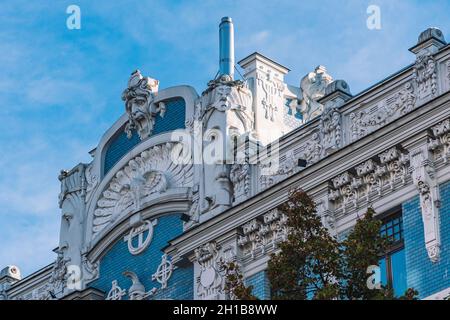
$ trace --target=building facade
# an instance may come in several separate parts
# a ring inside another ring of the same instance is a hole
[[[122,96],[126,111],[103,135],[97,147],[90,152],[93,160],[60,173],[61,189],[59,200],[61,221],[60,240],[54,263],[22,279],[18,268],[10,265],[0,273],[0,299],[226,299],[222,263],[235,260],[240,266],[247,284],[254,286],[254,294],[261,299],[270,299],[270,284],[266,274],[267,260],[287,234],[286,217],[275,209],[287,199],[290,190],[301,187],[317,202],[318,213],[331,234],[342,240],[369,206],[373,207],[383,222],[382,232],[394,238],[396,245],[380,262],[382,282],[392,285],[396,294],[402,294],[408,286],[417,289],[421,299],[442,299],[450,295],[450,48],[439,29],[429,28],[419,35],[417,44],[409,50],[416,56],[412,64],[353,97],[346,81],[333,79],[321,65],[299,80],[299,85],[288,85],[284,80],[288,68],[256,52],[237,62],[243,71],[242,81],[235,78],[233,23],[230,18],[223,18],[219,26],[220,42],[219,72],[200,95],[190,85],[159,89],[159,81],[133,71]]]

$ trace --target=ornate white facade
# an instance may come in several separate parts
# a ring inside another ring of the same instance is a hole
[[[59,201],[61,212],[60,240],[55,263],[21,280],[6,270],[0,279],[0,296],[4,299],[226,299],[222,263],[233,260],[240,265],[246,279],[251,279],[265,270],[269,256],[287,236],[286,219],[276,208],[287,199],[289,190],[300,186],[314,198],[323,222],[333,235],[343,237],[370,205],[379,215],[403,205],[405,237],[420,229],[419,249],[409,250],[407,237],[405,241],[408,286],[417,286],[422,298],[447,290],[450,285],[450,278],[442,278],[431,287],[420,287],[429,275],[425,269],[420,281],[409,274],[408,264],[416,258],[424,265],[429,263],[438,273],[450,266],[450,225],[450,193],[442,191],[450,176],[450,52],[440,29],[430,28],[421,34],[417,44],[409,50],[416,56],[411,65],[353,97],[346,81],[334,80],[321,65],[299,80],[299,86],[289,85],[283,80],[289,69],[256,52],[238,62],[243,71],[243,80],[233,79],[234,56],[231,18],[223,18],[221,25],[221,44],[232,57],[221,57],[221,70],[200,96],[192,87],[183,86],[160,89],[158,80],[141,76],[140,70],[133,72],[122,96],[125,112],[102,137],[88,164],[81,164],[60,174],[61,190]],[[412,227],[406,224],[409,207],[404,204],[417,196],[422,223]],[[179,214],[176,219],[166,218],[173,213]]]

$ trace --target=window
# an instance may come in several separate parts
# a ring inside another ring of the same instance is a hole
[[[380,261],[379,265],[381,270],[381,283],[386,286],[392,287],[395,296],[400,296],[404,294],[407,288],[406,277],[406,270],[405,255],[403,237],[403,232],[402,213],[401,210],[389,215],[382,219],[383,223],[381,230],[381,234],[386,236],[392,240],[392,244],[384,256]]]

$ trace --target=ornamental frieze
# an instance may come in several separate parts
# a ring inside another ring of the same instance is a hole
[[[359,139],[367,135],[381,127],[393,121],[403,115],[412,111],[416,106],[416,96],[414,92],[414,87],[411,82],[407,82],[400,91],[396,92],[396,93],[378,104],[350,114],[351,128],[351,140],[354,141]]]
[[[242,250],[244,258],[250,258],[251,260],[255,259],[257,255],[264,255],[269,250],[274,250],[279,242],[285,241],[287,239],[288,231],[286,224],[287,220],[287,216],[283,214],[276,209],[273,209],[266,213],[261,217],[250,221],[241,226],[242,234],[238,237],[238,245]]]
[[[422,101],[428,99],[435,97],[437,94],[437,64],[434,57],[429,51],[424,54],[418,55],[414,66],[414,70],[413,77],[418,89],[417,91],[418,99]]]
[[[394,190],[399,187],[405,185],[409,176],[409,155],[395,146],[381,153],[376,158],[370,159],[354,167],[353,170],[342,173],[331,180],[331,188],[329,192],[329,198],[334,204],[335,210],[344,213],[367,204]]]

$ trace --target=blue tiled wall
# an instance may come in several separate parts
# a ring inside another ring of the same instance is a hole
[[[184,99],[180,98],[176,98],[165,101],[166,107],[166,111],[164,117],[162,117],[158,114],[155,120],[155,125],[153,131],[153,135],[171,131],[178,129],[185,128],[185,110],[186,108]],[[138,144],[140,143],[140,139],[137,133],[133,131],[133,136],[129,139],[128,139],[124,130],[111,140],[105,154],[104,167],[103,171],[104,175],[126,154]]]
[[[123,236],[119,239],[100,261],[100,277],[88,285],[101,290],[107,294],[110,290],[112,281],[117,280],[119,286],[123,289],[128,289],[131,285],[131,281],[121,273],[127,270],[135,272],[141,282],[145,287],[147,291],[155,287],[159,289],[160,285],[156,280],[152,282],[152,277],[161,261],[162,254],[161,249],[167,245],[168,241],[182,233],[182,222],[179,214],[174,214],[158,218],[158,222],[154,229],[154,235],[151,244],[145,251],[138,255],[133,255],[128,251],[127,244],[123,239]],[[159,299],[193,299],[193,268],[190,264],[189,266],[181,267],[181,266],[174,270],[166,289],[159,290],[154,298]],[[123,299],[128,298],[125,295]]]
[[[181,98],[172,99],[165,102],[166,106],[166,111],[164,117],[161,117],[159,114],[156,116],[154,129],[152,134],[157,134],[174,130],[179,129],[185,128],[185,108],[186,108],[184,99]]]
[[[253,275],[245,280],[245,285],[249,286],[253,286],[253,289],[252,294],[261,300],[268,300],[271,298],[270,295],[270,286],[266,271],[262,271]]]
[[[407,279],[408,287],[418,290],[420,299],[440,291],[450,286],[450,181],[440,186],[441,203],[440,216],[441,249],[440,260],[436,263],[432,263],[427,254],[424,241],[424,232],[420,206],[419,195],[413,198],[403,204],[404,237],[406,257]]]
[[[134,130],[132,136],[129,140],[127,137],[127,134],[123,131],[113,138],[108,147],[105,154],[104,167],[104,174],[106,174],[122,157],[137,145],[141,141],[138,135]]]

